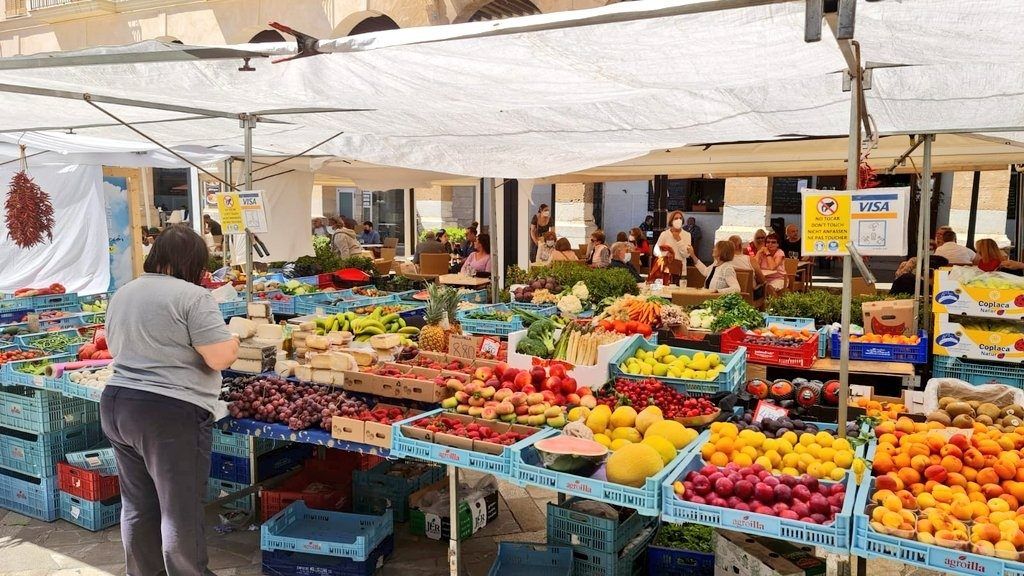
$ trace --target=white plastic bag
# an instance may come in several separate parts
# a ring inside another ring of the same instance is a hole
[[[923,394],[923,413],[928,414],[939,409],[939,398],[950,396],[965,401],[976,400],[982,402],[988,402],[1000,407],[1013,404],[1024,405],[1024,390],[997,383],[976,386],[962,380],[954,378],[933,378],[928,381]]]

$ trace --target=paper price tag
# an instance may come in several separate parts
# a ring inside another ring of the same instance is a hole
[[[492,338],[482,338],[479,350],[481,354],[488,354],[496,358],[500,350],[500,342]]]
[[[45,381],[44,377],[40,375],[35,375],[37,376],[33,376],[33,382],[34,386],[40,387],[44,387],[45,383]]]
[[[762,400],[758,402],[753,415],[752,421],[759,424],[764,418],[771,418],[776,419],[788,416],[789,410],[767,402]]]
[[[476,356],[476,349],[475,340],[473,335],[463,334],[461,335],[452,335],[450,338],[449,351],[449,355],[464,359],[473,360]]]
[[[484,499],[480,498],[469,503],[472,520],[472,533],[476,533],[480,529],[487,525],[487,506]]]
[[[444,536],[448,535],[441,535],[441,518],[439,515],[432,513],[424,513],[425,521],[425,534],[429,539],[440,540]]]
[[[77,519],[79,518],[81,514],[81,510],[78,506],[73,506],[70,508],[70,512],[73,517],[73,518]]]

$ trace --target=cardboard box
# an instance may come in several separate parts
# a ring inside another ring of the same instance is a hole
[[[988,281],[988,285],[964,285],[955,279],[950,269],[941,269],[934,272],[934,289],[933,314],[953,314],[1014,319],[1024,318],[1024,287],[1011,287],[1011,283],[1005,283]]]
[[[953,316],[946,314],[935,314],[933,349],[933,355],[993,361],[1018,362],[1024,361],[1024,325],[1000,319],[975,319],[971,317]],[[987,324],[994,330],[975,327],[979,324],[983,326]],[[1001,328],[1008,331],[994,331]]]
[[[403,398],[403,388],[401,379],[355,371],[345,371],[343,389],[353,392],[395,398]]]
[[[826,574],[826,562],[812,555],[812,548],[799,548],[783,541],[765,538],[757,538],[731,531],[718,530],[715,548],[715,576],[817,576]]]
[[[480,440],[474,440],[464,437],[441,432],[433,433],[426,429],[404,424],[401,428],[404,437],[461,449],[496,455],[500,455],[509,447]],[[445,413],[437,415],[460,421],[465,425],[476,423],[489,428],[500,434],[510,431],[514,431],[528,436],[537,433],[540,429],[532,427],[519,425],[511,425],[505,422],[484,420],[461,414]]]
[[[863,318],[863,325],[865,333],[876,334],[904,335],[909,336],[913,335],[913,322],[915,310],[915,300],[888,300],[886,301],[866,302],[862,304]]]
[[[424,497],[433,492],[448,493],[448,480],[442,480],[413,493],[409,498],[410,515],[409,522],[410,532],[415,535],[424,535],[429,539],[448,541],[451,527],[450,512],[447,506],[441,514],[424,511]],[[472,499],[467,498],[464,492],[460,489],[460,499],[458,503],[457,520],[458,540],[464,540],[498,518],[498,495],[497,488],[492,489],[475,495]]]
[[[332,420],[332,437],[339,440],[365,444],[390,449],[392,445],[393,428],[391,424],[384,424],[374,421],[366,421],[344,416],[334,416]],[[402,411],[403,419],[422,413],[422,411],[380,402],[373,409],[384,408],[391,409],[396,408]]]

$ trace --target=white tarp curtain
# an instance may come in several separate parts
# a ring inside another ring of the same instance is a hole
[[[391,31],[322,43],[324,48],[342,52],[273,65],[257,61],[255,72],[237,72],[238,61],[202,61],[0,71],[0,83],[29,85],[236,112],[297,107],[373,108],[374,111],[273,116],[287,124],[260,124],[254,137],[258,147],[294,153],[342,130],[346,133],[316,151],[381,165],[462,175],[528,178],[550,176],[626,160],[657,150],[693,144],[841,135],[848,131],[849,95],[840,89],[845,64],[827,31],[819,43],[803,42],[804,2],[799,2],[535,31],[529,26],[554,21],[576,22],[596,16],[699,4],[698,0],[648,1],[505,21]],[[1024,25],[1024,3],[989,0],[888,0],[858,4],[856,33],[866,64],[876,67],[866,105],[881,132],[976,131],[1024,126],[1024,43],[1018,40]],[[0,95],[0,126],[11,129],[111,122],[84,102],[11,94]],[[147,132],[170,144],[238,144],[242,135],[236,120],[204,119],[142,125]],[[189,114],[107,106],[128,120],[180,120]],[[89,135],[135,139],[124,127],[81,128]],[[458,38],[497,26],[524,32],[501,36]]]
[[[264,191],[269,232],[258,234],[259,239],[266,245],[270,253],[268,257],[262,259],[254,252],[253,260],[267,263],[275,261],[293,261],[302,256],[313,255],[311,223],[311,207],[312,201],[310,191],[313,185],[313,174],[309,172],[291,172],[254,183],[253,189]],[[232,263],[241,265],[245,262],[245,243],[244,234],[237,237],[235,253],[232,257]]]
[[[110,275],[107,224],[101,166],[35,166],[30,161],[29,174],[40,187],[49,194],[55,213],[55,227],[53,241],[27,249],[21,249],[9,239],[5,220],[0,217],[0,270],[5,271],[0,277],[0,292],[9,292],[22,287],[41,287],[57,282],[64,284],[68,291],[88,294],[105,292],[109,289]],[[0,166],[0,185],[6,188],[20,165],[16,163]]]
[[[189,167],[187,163],[154,144],[107,138],[99,138],[82,135],[47,132],[0,133],[0,163],[20,158],[20,146],[26,146],[25,154],[31,156],[31,165],[101,165],[127,167],[147,167],[174,168]],[[229,157],[227,153],[198,146],[177,146],[175,151],[194,163],[203,166],[220,162]]]

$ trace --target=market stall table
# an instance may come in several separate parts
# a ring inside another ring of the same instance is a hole
[[[461,274],[445,274],[438,277],[438,282],[443,285],[473,288],[483,288],[491,283],[491,278],[466,276]]]

